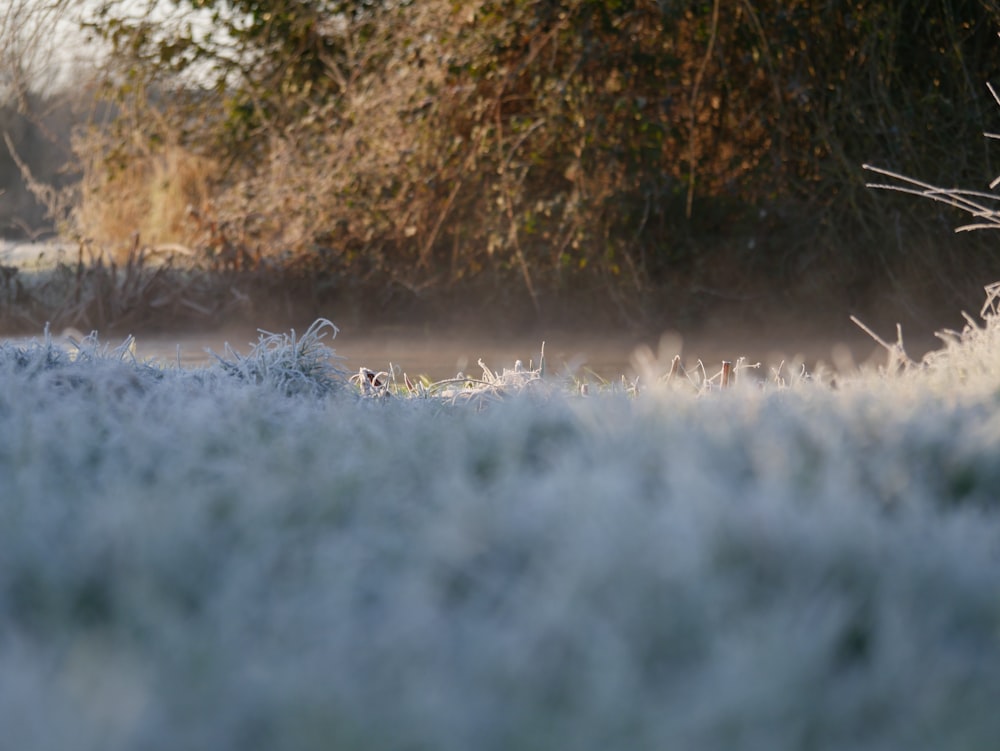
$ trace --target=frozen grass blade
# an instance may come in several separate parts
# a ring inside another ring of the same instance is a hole
[[[339,357],[322,342],[328,335],[334,339],[339,329],[327,319],[318,319],[298,339],[294,330],[289,333],[276,334],[261,330],[257,342],[246,357],[239,354],[226,344],[223,357],[212,353],[223,372],[247,383],[265,384],[288,396],[301,394],[324,396],[339,391],[347,381],[346,373],[333,364]]]
[[[880,337],[869,327],[853,315],[849,319],[887,351],[888,359],[886,370],[891,373],[902,369],[906,369],[917,365],[906,353],[903,341],[902,328],[897,323],[897,341],[891,345]]]
[[[954,188],[952,189],[941,188],[887,169],[865,164],[862,169],[896,180],[899,184],[869,183],[867,187],[919,196],[960,209],[983,221],[975,222],[957,227],[955,231],[959,232],[1000,229],[1000,212],[994,207],[1000,196],[992,193]],[[991,84],[987,82],[987,87],[996,103],[1000,106],[1000,96]],[[994,190],[1000,183],[1000,176],[989,183],[990,190]],[[1000,138],[997,134],[984,133],[987,138]]]
[[[979,191],[939,188],[885,169],[877,168],[870,165],[863,165],[864,169],[899,180],[905,185],[867,183],[867,187],[874,189],[887,190],[926,198],[958,208],[976,217],[987,221],[957,227],[955,232],[983,229],[1000,229],[1000,214],[984,202],[1000,200],[1000,196]],[[918,186],[912,189],[906,185]]]

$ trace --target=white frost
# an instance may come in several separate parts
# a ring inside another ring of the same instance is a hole
[[[991,316],[930,359],[897,372],[840,377],[834,385],[802,373],[755,379],[741,372],[728,390],[709,378],[666,378],[672,363],[648,361],[637,383],[581,390],[523,366],[433,385],[350,381],[321,339],[333,326],[321,321],[303,335],[266,335],[247,357],[226,352],[210,367],[193,371],[136,361],[128,345],[109,349],[88,338],[72,356],[47,338],[29,345],[0,344],[0,730],[3,747],[24,751],[186,749],[432,749],[436,751],[531,749],[837,749],[996,749],[1000,733],[1000,408],[1000,325]]]

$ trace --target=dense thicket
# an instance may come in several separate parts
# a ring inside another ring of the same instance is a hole
[[[130,18],[116,1],[102,7],[95,27],[115,44],[113,87],[124,112],[117,132],[90,140],[91,202],[105,200],[119,189],[136,196],[134,182],[154,175],[162,189],[174,164],[185,165],[176,198],[194,203],[202,248],[221,263],[244,264],[280,257],[314,273],[418,290],[478,279],[516,278],[537,305],[555,292],[599,284],[629,304],[664,285],[699,287],[738,297],[764,278],[791,283],[816,273],[845,286],[925,265],[930,272],[955,262],[947,249],[929,253],[912,239],[944,237],[951,220],[915,202],[898,202],[865,190],[861,163],[869,161],[939,183],[984,186],[994,174],[982,135],[996,120],[985,86],[1000,68],[1000,6],[993,0],[883,0],[879,2],[750,0],[727,4],[704,2],[508,0],[399,2],[387,0],[172,0],[180,14]]]

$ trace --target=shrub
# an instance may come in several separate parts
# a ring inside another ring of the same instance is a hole
[[[200,210],[247,254],[296,259],[313,273],[341,275],[373,285],[394,282],[416,293],[474,279],[517,279],[538,308],[546,293],[598,283],[625,306],[672,279],[708,288],[723,281],[732,295],[757,282],[834,268],[837,283],[857,282],[899,262],[907,247],[891,218],[900,206],[883,204],[863,190],[860,162],[873,159],[907,171],[936,174],[963,135],[984,125],[971,80],[997,71],[1000,58],[992,38],[1000,13],[992,2],[833,4],[818,10],[802,0],[747,0],[724,14],[717,4],[530,0],[491,0],[473,4],[314,2],[272,4],[201,2],[178,7],[207,9],[214,36],[150,19],[129,22],[108,3],[102,29],[122,57],[117,91],[139,107],[118,142],[142,131],[145,112],[157,111],[151,137],[191,153],[219,156],[223,163]],[[989,159],[969,151],[958,164],[959,177],[981,175]],[[113,156],[114,142],[95,153]]]

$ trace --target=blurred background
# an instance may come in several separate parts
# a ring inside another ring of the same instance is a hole
[[[934,329],[962,325],[961,311],[978,311],[983,286],[1000,276],[996,239],[990,232],[954,234],[963,217],[947,206],[866,187],[866,162],[937,185],[985,190],[1000,170],[987,130],[1000,130],[1000,113],[985,84],[1000,79],[1000,5],[990,0],[886,0],[875,2],[788,0],[692,1],[402,0],[9,0],[0,14],[0,267],[0,331],[36,333],[45,322],[87,330],[203,331],[227,325],[283,325],[325,315],[346,330],[474,331],[483,336],[534,337],[551,330],[653,343],[665,330],[716,342],[810,345],[869,340],[848,321],[852,313],[882,328],[901,321],[918,349],[932,346]]]

